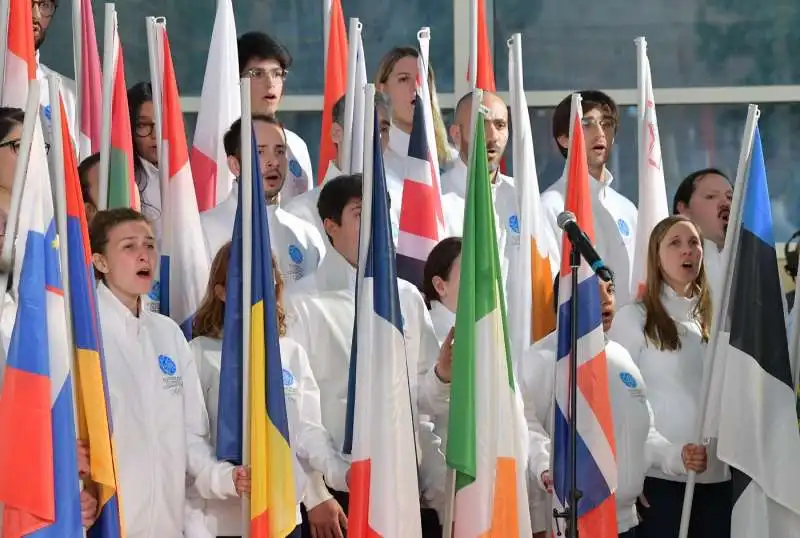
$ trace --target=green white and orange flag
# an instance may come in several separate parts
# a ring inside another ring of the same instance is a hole
[[[134,175],[133,144],[127,96],[127,88],[125,80],[123,54],[117,24],[115,19],[114,54],[114,74],[113,78],[111,139],[107,208],[129,207],[138,210],[140,206],[139,194]]]
[[[474,134],[469,169],[461,261],[460,285],[456,319],[447,454],[448,467],[455,471],[454,538],[511,538],[531,536],[526,480],[527,430],[522,404],[513,373],[490,184],[483,115],[473,108]],[[481,103],[481,90],[473,92],[473,103]]]

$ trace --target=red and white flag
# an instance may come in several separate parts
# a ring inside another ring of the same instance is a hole
[[[237,39],[233,8],[231,0],[217,0],[217,10],[209,50],[201,96],[201,101],[194,135],[191,156],[191,165],[199,210],[203,211],[215,207],[219,202],[227,197],[232,187],[233,176],[229,169],[222,141],[223,136],[233,122],[241,116],[239,85]]]
[[[29,83],[36,78],[36,63],[34,49],[33,28],[31,23],[32,17],[32,3],[28,0],[9,0],[8,26],[5,55],[5,64],[2,83],[2,95],[0,102],[3,106],[14,107],[24,109],[26,105]]]
[[[102,81],[101,66],[97,43],[94,19],[92,9],[91,0],[80,0],[81,32],[80,112],[81,116],[80,121],[79,155],[81,161],[92,154],[100,151],[102,118]]]
[[[337,101],[345,95],[347,83],[348,44],[341,0],[332,0],[329,16],[330,29],[327,44],[327,59],[325,67],[325,80],[322,125],[320,140],[320,151],[317,180],[321,184],[325,177],[330,162],[336,158],[336,149],[331,138],[331,129],[333,122],[333,108]]]
[[[659,134],[652,85],[650,66],[646,48],[646,39],[640,36],[636,41],[637,49],[639,142],[638,147],[639,196],[635,251],[631,284],[631,293],[634,298],[640,296],[645,284],[649,236],[658,223],[669,215]]]

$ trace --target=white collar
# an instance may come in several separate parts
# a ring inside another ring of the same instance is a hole
[[[148,315],[147,308],[142,308],[141,301],[139,307],[139,317],[135,316],[113,293],[102,280],[97,286],[98,301],[104,304],[113,317],[115,321],[124,323],[125,325],[129,324],[138,325],[144,321],[144,317]],[[113,327],[113,324],[108,325]]]
[[[677,294],[672,287],[665,283],[662,286],[661,298],[663,305],[672,318],[677,321],[694,320],[694,310],[698,301],[698,297],[683,297]]]
[[[410,134],[406,133],[399,129],[396,125],[392,124],[389,135],[389,148],[399,155],[406,156],[408,152],[410,138]]]
[[[276,202],[273,204],[267,204],[267,208],[269,216],[274,216],[275,212],[276,212],[280,205],[281,196],[279,192]],[[238,205],[238,197],[239,177],[234,182],[228,197],[236,200],[236,204]]]
[[[355,291],[357,276],[356,268],[351,265],[334,247],[327,251],[323,260],[315,273],[320,280],[320,289],[317,291],[334,291],[345,290],[353,292]]]

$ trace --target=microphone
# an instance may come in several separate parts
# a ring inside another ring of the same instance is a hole
[[[608,282],[612,280],[612,273],[605,265],[586,234],[580,228],[573,213],[568,211],[563,211],[557,218],[557,225],[565,232],[573,246],[587,262],[598,277],[603,281]]]

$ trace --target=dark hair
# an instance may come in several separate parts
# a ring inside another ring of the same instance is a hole
[[[288,70],[292,63],[292,58],[288,50],[279,42],[267,34],[262,32],[249,32],[240,36],[237,41],[239,73],[243,73],[247,64],[253,59],[260,60],[274,60],[278,62],[282,69]]]
[[[131,137],[133,148],[134,177],[140,196],[142,206],[148,205],[145,199],[144,194],[148,184],[149,179],[141,162],[141,155],[138,150],[137,143],[136,127],[138,122],[141,108],[144,103],[153,101],[152,87],[150,82],[143,81],[135,84],[128,89],[127,94],[129,112],[131,128]]]
[[[5,138],[12,130],[15,126],[24,124],[24,112],[22,109],[11,107],[0,107],[0,139]]]
[[[91,203],[96,206],[98,201],[94,200],[91,196],[88,178],[89,172],[100,163],[100,152],[92,154],[83,160],[78,167],[78,173],[83,199],[85,203]]]
[[[423,273],[422,292],[426,305],[430,310],[432,301],[440,301],[440,296],[433,285],[432,279],[438,276],[444,280],[448,280],[454,262],[461,253],[462,247],[462,237],[448,237],[439,242],[430,252],[424,266]]]
[[[332,110],[332,122],[344,128],[344,121],[346,100],[346,96],[342,95],[336,102]]]
[[[323,223],[327,218],[340,225],[345,206],[353,199],[361,200],[363,182],[361,174],[352,174],[350,175],[341,175],[328,181],[323,186],[318,197],[317,207],[320,218]],[[327,239],[331,240],[330,235]]]
[[[784,245],[785,265],[785,270],[792,279],[793,281],[796,280],[800,258],[800,233],[798,229]],[[790,245],[794,244],[794,248],[790,250]]]
[[[557,316],[560,307],[559,300],[559,286],[561,275],[557,275],[554,279],[553,290],[553,304],[554,310]],[[611,280],[609,281],[613,284],[615,284],[615,274],[610,268],[606,267],[610,275]]]
[[[232,157],[240,158],[241,144],[241,117],[233,122],[223,137],[223,146],[228,157]],[[284,133],[285,139],[285,130],[281,122],[275,116],[259,114],[253,114],[252,119],[253,123],[259,121],[273,125],[279,126]]]
[[[717,168],[709,167],[694,172],[688,175],[680,184],[677,189],[673,199],[673,206],[672,210],[673,214],[678,214],[678,203],[682,203],[688,206],[695,190],[697,182],[705,176],[714,174],[724,177],[730,183],[728,176]]]
[[[89,232],[91,251],[94,254],[104,254],[107,246],[109,233],[112,229],[121,224],[128,222],[144,222],[149,224],[148,219],[139,212],[126,207],[107,210],[98,211],[89,225]],[[102,279],[103,275],[96,271],[96,277]]]
[[[597,90],[583,90],[578,92],[582,99],[582,113],[585,114],[593,110],[598,109],[612,117],[615,123],[614,130],[616,132],[619,122],[619,114],[617,105],[613,99],[604,92]],[[571,93],[561,101],[554,110],[552,128],[553,126],[553,136],[559,149],[564,157],[566,158],[568,154],[567,148],[562,147],[558,142],[558,138],[562,136],[569,136],[570,132],[571,103],[572,97]]]

